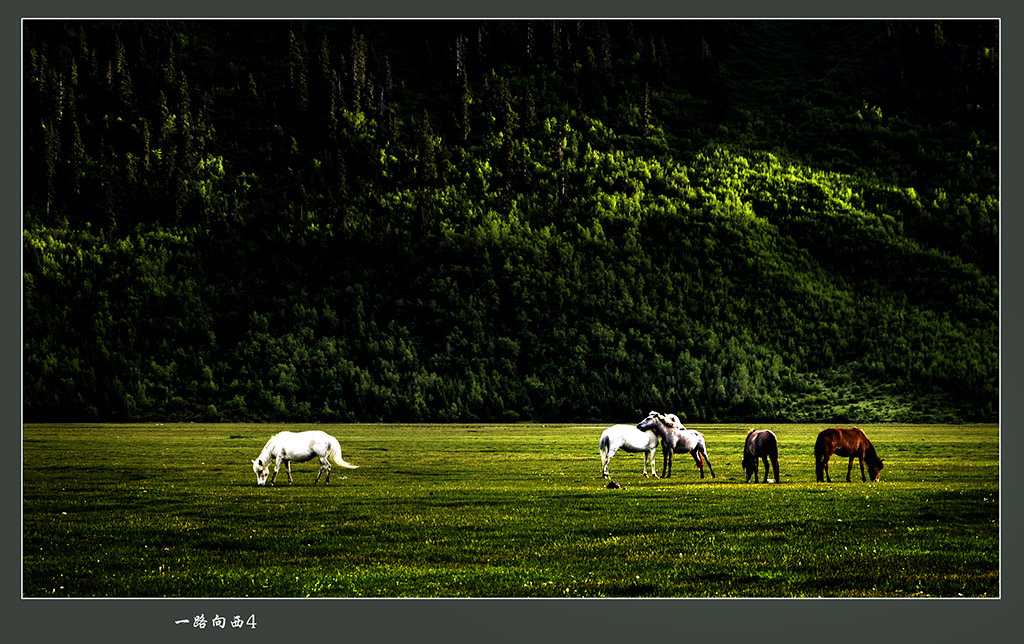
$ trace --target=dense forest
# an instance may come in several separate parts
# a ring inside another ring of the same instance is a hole
[[[338,421],[629,420],[660,408],[692,421],[993,421],[999,412],[999,37],[997,21],[693,21],[689,20],[333,21],[32,21],[23,22],[23,414],[25,421]]]

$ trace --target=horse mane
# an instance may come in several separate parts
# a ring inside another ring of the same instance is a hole
[[[865,450],[865,459],[869,461],[869,462],[873,461],[882,462],[882,459],[878,456],[874,446],[870,441],[865,438],[866,443],[867,441],[867,446]]]
[[[852,429],[857,431],[860,435],[862,441],[866,444],[865,451],[865,455],[869,454],[873,454],[877,459],[877,455],[875,453],[875,449],[873,444],[866,434],[861,428],[857,427],[853,427]]]

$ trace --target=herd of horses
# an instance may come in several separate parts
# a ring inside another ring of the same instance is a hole
[[[643,475],[647,477],[648,465],[652,476],[658,477],[655,460],[659,440],[663,456],[662,473],[664,478],[671,477],[673,455],[690,453],[703,479],[705,464],[711,475],[716,477],[707,452],[704,434],[685,428],[676,415],[652,411],[636,425],[622,424],[613,425],[602,432],[599,442],[603,478],[609,478],[608,463],[617,451],[644,453]],[[288,482],[292,483],[291,462],[304,462],[319,458],[320,466],[314,485],[326,473],[325,484],[330,483],[331,463],[349,469],[358,468],[342,459],[340,441],[320,429],[301,432],[282,431],[270,438],[257,458],[252,461],[253,470],[257,477],[257,485],[273,484],[282,465],[286,468]],[[818,434],[814,447],[816,480],[831,482],[828,465],[832,456],[849,457],[846,481],[850,482],[854,458],[860,461],[862,481],[867,481],[865,462],[872,482],[878,482],[883,464],[870,441],[860,428],[828,428]],[[742,462],[746,482],[759,482],[758,469],[760,460],[764,465],[764,482],[779,481],[778,442],[776,435],[771,430],[751,430],[746,436]],[[769,479],[769,464],[775,479]]]
[[[666,478],[671,476],[673,455],[689,453],[694,459],[703,480],[705,463],[714,478],[714,471],[707,453],[705,438],[700,432],[685,428],[676,415],[653,411],[636,425],[616,424],[604,430],[599,441],[603,478],[609,478],[608,463],[617,450],[635,453],[644,452],[643,474],[646,478],[649,461],[652,476],[659,477],[655,468],[655,454],[660,440],[663,456],[662,475]],[[863,481],[879,482],[883,463],[871,442],[860,428],[828,428],[818,434],[814,447],[816,480],[830,482],[829,461],[834,456],[849,458],[846,480],[850,482],[854,458],[859,461]],[[752,430],[746,435],[741,464],[745,475],[745,482],[759,482],[759,461],[764,465],[764,482],[779,481],[779,445],[777,437],[771,430]],[[769,479],[769,463],[774,478]]]

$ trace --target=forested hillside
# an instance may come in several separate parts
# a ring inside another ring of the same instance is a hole
[[[998,23],[994,21],[31,21],[23,23],[24,416],[26,420],[299,421],[630,420],[655,408],[689,420],[995,420],[998,410],[999,190]]]

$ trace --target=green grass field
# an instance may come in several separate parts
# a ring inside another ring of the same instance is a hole
[[[813,439],[825,425],[757,425],[775,431],[780,441],[781,481],[773,485],[744,484],[739,458],[748,426],[690,425],[704,433],[717,478],[700,480],[690,456],[677,455],[670,480],[641,477],[642,455],[619,452],[610,463],[611,476],[626,489],[607,490],[596,445],[604,425],[319,425],[340,439],[345,459],[361,469],[333,469],[331,486],[314,485],[316,463],[293,464],[293,486],[282,471],[275,487],[257,487],[250,463],[273,432],[312,426],[214,425],[27,425],[23,427],[23,596],[30,597],[805,597],[885,596],[993,597],[999,595],[999,427],[863,425],[886,464],[880,484],[861,483],[856,464],[853,484],[845,482],[846,459],[833,460],[831,485],[814,482]]]

